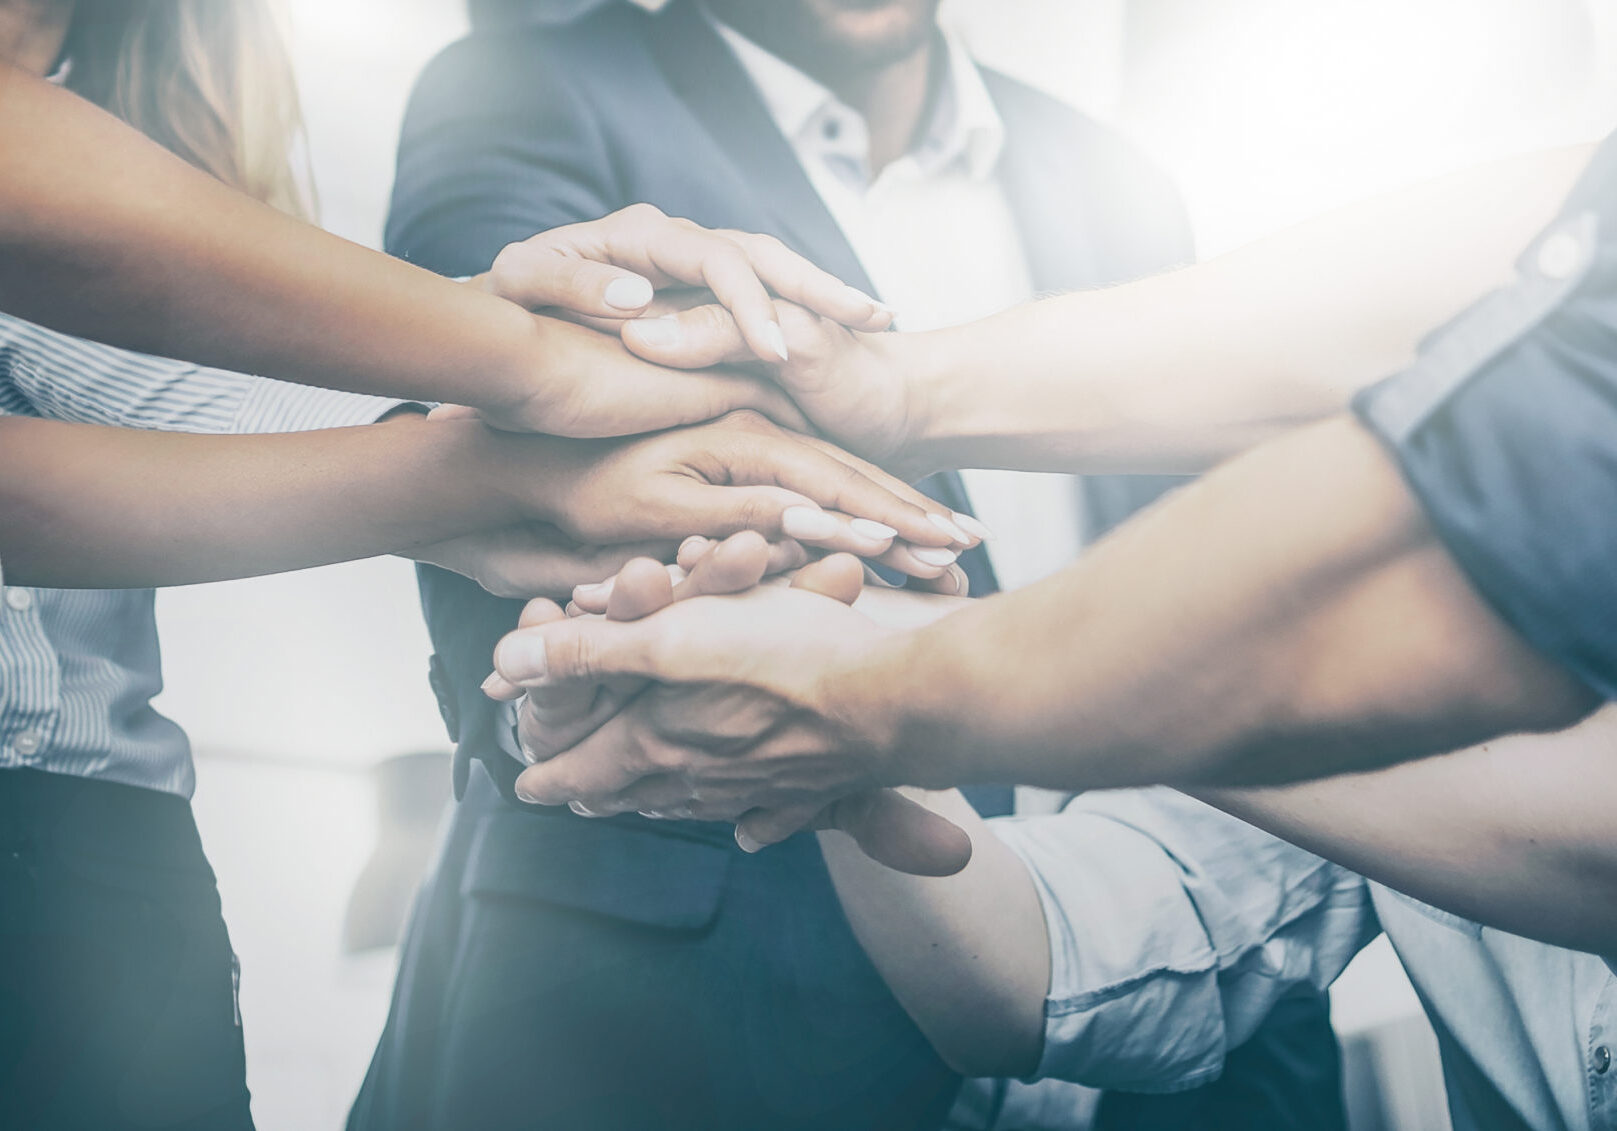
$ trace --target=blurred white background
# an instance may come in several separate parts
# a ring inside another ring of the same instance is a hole
[[[986,58],[1127,129],[1177,174],[1197,222],[1203,254],[1213,254],[1344,201],[1503,153],[1603,134],[1617,106],[1617,0],[996,0],[952,0],[950,14]],[[200,758],[197,808],[243,966],[243,1004],[259,1126],[265,1131],[339,1128],[385,1013],[392,952],[345,959],[339,947],[342,910],[376,833],[367,768],[390,755],[448,747],[424,678],[428,648],[408,564],[385,560],[257,581],[170,591],[160,601],[169,686],[161,706],[190,729]],[[289,23],[310,126],[311,159],[327,227],[355,241],[377,245],[391,177],[393,148],[409,85],[422,64],[463,30],[462,0],[287,0]],[[1363,958],[1334,995],[1343,1032],[1377,1036],[1351,1042],[1356,1131],[1443,1126],[1427,1031],[1389,950]]]

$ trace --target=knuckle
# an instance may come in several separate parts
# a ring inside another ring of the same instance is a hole
[[[647,202],[637,202],[622,209],[616,215],[629,222],[640,223],[654,222],[666,218],[662,210],[654,205]]]
[[[775,426],[763,413],[753,408],[739,408],[731,411],[721,418],[722,422],[731,427],[754,433],[769,433],[775,430]]]

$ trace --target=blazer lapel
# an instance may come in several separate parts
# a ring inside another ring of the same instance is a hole
[[[741,64],[691,0],[676,0],[656,16],[651,36],[652,50],[671,85],[740,174],[740,182],[750,185],[757,204],[776,220],[785,239],[802,254],[845,282],[869,292],[873,286],[849,243],[806,176],[789,142],[780,132]]]

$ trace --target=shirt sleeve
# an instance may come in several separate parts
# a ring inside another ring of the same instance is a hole
[[[0,374],[34,414],[51,419],[152,430],[219,434],[291,432],[371,423],[409,402],[315,388],[150,356],[64,335],[0,313]]]
[[[1045,1010],[1045,1043],[1037,1076],[1136,1092],[1172,1092],[1199,1086],[1221,1074],[1225,1053],[1250,1037],[1282,995],[1305,982],[1323,990],[1379,930],[1364,879],[1173,790],[1153,789],[1084,794],[1055,816],[1001,819],[993,830],[1028,867],[1040,896],[1050,941],[1052,970]]]
[[[1617,138],[1604,143],[1558,219],[1518,260],[1515,280],[1429,337],[1412,367],[1359,395],[1354,406],[1359,418],[1391,451],[1439,537],[1484,599],[1526,639],[1609,699],[1617,696],[1617,256]]]

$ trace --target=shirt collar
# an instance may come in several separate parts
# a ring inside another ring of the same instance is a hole
[[[755,85],[777,127],[799,152],[814,151],[827,157],[864,166],[868,155],[868,137],[862,117],[822,84],[708,14],[710,20]],[[973,179],[984,180],[993,174],[1004,144],[1004,125],[977,66],[956,34],[947,28],[941,31],[945,60],[943,84],[934,101],[930,119],[910,155],[926,174],[940,173],[959,164]]]

